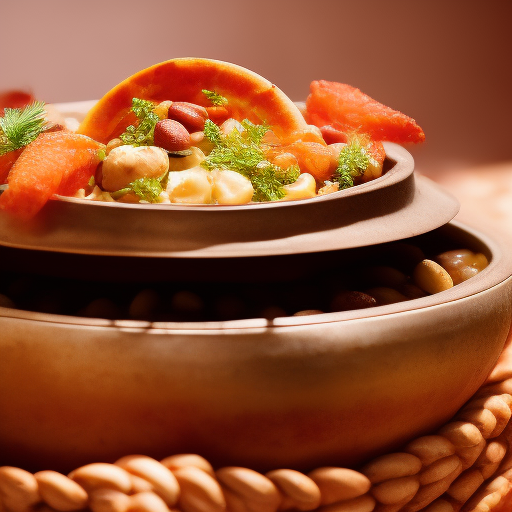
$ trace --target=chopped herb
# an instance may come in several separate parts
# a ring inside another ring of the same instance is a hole
[[[43,102],[35,102],[21,109],[17,108],[12,109],[7,107],[4,111],[4,117],[0,117],[0,156],[23,147],[35,140],[39,134],[47,128],[47,123],[45,119],[45,111]]]
[[[272,201],[282,199],[285,194],[283,186],[294,182],[300,174],[299,166],[291,166],[286,169],[282,169],[266,160],[262,143],[263,137],[268,130],[268,125],[256,125],[247,120],[242,121],[243,131],[235,129],[228,135],[223,135],[218,126],[207,119],[204,131],[206,138],[216,145],[201,165],[208,170],[212,170],[216,168],[236,171],[249,179],[255,190],[253,201]]]
[[[365,141],[361,138],[355,136],[340,152],[338,159],[338,166],[334,174],[334,180],[338,182],[340,191],[354,186],[354,178],[363,175],[370,163],[370,157],[367,151]]]
[[[140,146],[153,145],[153,138],[155,126],[160,119],[153,111],[155,106],[151,101],[134,98],[133,97],[131,110],[134,112],[139,122],[138,122],[137,126],[131,125],[127,127],[125,132],[118,137],[124,142],[122,143],[136,146]]]
[[[217,106],[223,106],[228,104],[228,99],[219,94],[214,91],[210,91],[203,88],[202,92],[212,104],[212,105]]]
[[[134,192],[140,199],[150,203],[154,203],[159,202],[159,197],[163,189],[161,182],[161,179],[145,177],[144,178],[140,178],[132,182],[126,187],[115,192],[111,193],[111,195],[114,199],[118,199],[131,192]]]

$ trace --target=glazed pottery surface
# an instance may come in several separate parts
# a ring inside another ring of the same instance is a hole
[[[3,464],[66,470],[88,462],[111,461],[128,453],[142,453],[159,458],[174,453],[199,453],[218,465],[241,465],[263,470],[281,467],[307,469],[324,465],[355,466],[374,456],[396,448],[414,436],[431,431],[448,419],[482,384],[498,358],[508,334],[512,317],[511,258],[501,245],[470,228],[449,225],[439,230],[467,247],[486,252],[491,265],[470,280],[439,294],[378,308],[301,317],[190,324],[92,320],[0,308],[0,390],[0,451]]]

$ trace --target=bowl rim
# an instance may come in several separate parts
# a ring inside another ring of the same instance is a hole
[[[192,335],[200,333],[207,334],[228,334],[260,332],[277,332],[284,328],[295,328],[349,321],[375,318],[392,315],[401,315],[435,307],[445,306],[486,292],[512,279],[512,255],[506,249],[506,242],[502,239],[503,234],[498,232],[491,237],[472,227],[459,221],[454,221],[442,227],[464,236],[468,236],[483,247],[483,252],[487,252],[490,257],[489,265],[476,275],[448,290],[420,298],[392,304],[365,309],[300,316],[279,317],[272,320],[261,318],[253,318],[238,320],[197,322],[154,322],[139,320],[112,320],[44,313],[0,307],[0,320],[6,318],[24,321],[49,323],[55,325],[80,327],[86,329],[103,329],[155,335],[170,335],[175,334]]]
[[[182,258],[227,258],[319,252],[367,246],[414,236],[434,229],[449,222],[458,212],[459,203],[453,196],[425,178],[414,176],[414,160],[407,150],[393,143],[384,143],[387,157],[395,165],[381,177],[349,189],[301,200],[258,203],[246,205],[153,205],[101,202],[72,198],[51,200],[31,224],[23,225],[0,211],[0,245],[14,248],[89,255]]]

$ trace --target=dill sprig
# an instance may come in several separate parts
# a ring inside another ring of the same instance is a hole
[[[201,165],[208,170],[212,170],[216,168],[232,170],[241,174],[250,180],[255,191],[252,200],[257,201],[273,201],[281,199],[285,196],[283,186],[294,182],[300,174],[299,166],[291,166],[284,170],[266,160],[262,144],[262,140],[269,127],[265,125],[256,125],[247,120],[242,121],[243,131],[234,128],[229,135],[223,135],[218,126],[207,119],[204,130],[205,136],[214,144],[214,148]]]
[[[215,106],[223,106],[228,104],[228,99],[219,94],[214,91],[210,91],[203,88],[202,92],[211,103]]]
[[[23,147],[27,145],[37,138],[39,134],[47,128],[47,123],[45,119],[45,111],[43,102],[37,101],[21,109],[17,108],[6,108],[4,111],[4,116],[0,118],[0,156]]]
[[[368,153],[363,140],[356,136],[340,151],[338,159],[338,166],[334,174],[334,181],[338,181],[340,190],[346,189],[354,186],[354,178],[362,176],[370,164],[370,156]]]
[[[161,182],[161,178],[142,177],[132,182],[126,187],[110,194],[114,199],[118,199],[131,192],[134,192],[140,199],[149,203],[155,203],[160,201],[159,197],[163,189]]]
[[[124,142],[122,143],[134,146],[142,146],[153,145],[154,130],[157,123],[160,120],[157,114],[153,112],[155,105],[151,101],[134,98],[133,97],[131,110],[134,112],[139,122],[138,122],[137,126],[131,125],[127,127],[125,132],[118,137]]]

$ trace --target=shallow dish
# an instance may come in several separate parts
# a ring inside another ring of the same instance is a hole
[[[280,467],[308,469],[324,465],[356,466],[373,456],[395,449],[412,437],[430,432],[451,417],[482,384],[498,358],[508,334],[512,317],[512,263],[508,250],[488,237],[462,225],[448,225],[428,236],[449,238],[462,246],[485,252],[491,264],[475,277],[447,291],[432,296],[373,309],[297,317],[189,324],[84,319],[0,308],[1,349],[0,372],[0,448],[2,463],[30,468],[70,469],[87,462],[110,461],[128,453],[142,453],[160,458],[170,453],[197,452],[218,465],[240,465],[262,470]]]
[[[153,205],[95,202],[87,200],[63,197],[49,202],[31,225],[21,225],[5,215],[0,214],[0,245],[11,247],[56,252],[133,257],[212,258],[277,255],[327,251],[372,245],[413,236],[432,230],[450,221],[458,211],[458,202],[450,195],[425,178],[414,178],[414,161],[407,151],[396,144],[385,143],[389,171],[380,178],[353,188],[305,200],[254,204],[238,206],[209,205],[185,206],[172,204],[164,205]]]

